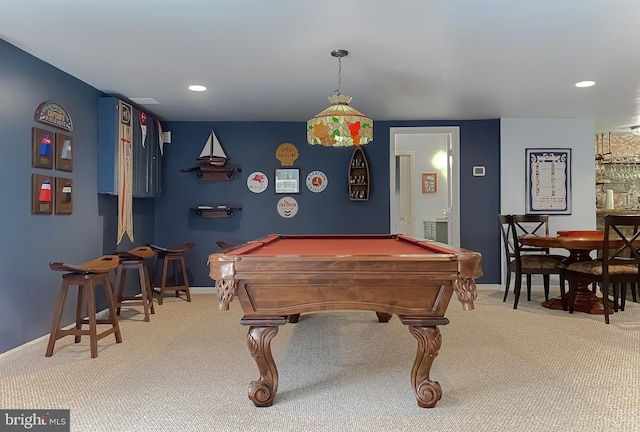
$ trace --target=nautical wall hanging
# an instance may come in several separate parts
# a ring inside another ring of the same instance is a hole
[[[33,127],[32,130],[32,166],[36,168],[53,169],[53,147],[54,133],[48,130]]]
[[[35,115],[35,121],[46,124],[68,131],[73,131],[73,125],[71,117],[67,110],[59,103],[50,101],[45,101],[38,106]]]
[[[221,167],[225,165],[228,159],[215,133],[211,129],[211,132],[207,140],[204,145],[200,155],[197,159],[199,161],[207,166],[214,166]]]
[[[32,174],[32,208],[31,210],[32,214],[52,214],[53,208],[53,195],[52,184],[53,178],[49,176],[37,174]]]
[[[290,143],[281,143],[277,148],[275,153],[276,157],[281,163],[282,166],[293,166],[293,164],[298,157],[299,153],[297,148],[294,144]]]
[[[164,132],[163,132],[161,124],[159,120],[155,120],[158,133],[158,143],[160,151],[161,156],[163,156],[163,149],[165,140],[164,139]],[[170,140],[166,141],[169,142]]]
[[[139,121],[141,130],[142,138],[142,147],[146,149],[146,143],[145,145],[146,140],[147,130],[147,118],[146,113],[142,112],[144,111],[139,111]]]
[[[200,163],[198,166],[186,169],[181,169],[182,172],[196,172],[199,177],[210,180],[233,180],[235,171],[241,171],[240,168],[233,167],[227,164],[228,159],[215,133],[211,130],[209,137],[207,139],[199,156],[196,160]]]
[[[132,204],[133,157],[132,144],[133,139],[132,134],[132,125],[133,121],[132,116],[133,111],[131,105],[119,100],[118,157],[118,225],[117,244],[119,244],[126,232],[131,242],[134,242],[133,229]]]

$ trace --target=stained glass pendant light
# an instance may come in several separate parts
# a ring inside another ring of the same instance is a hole
[[[330,54],[338,59],[338,87],[333,95],[328,97],[331,105],[307,122],[307,139],[310,144],[321,144],[327,146],[357,146],[366,144],[373,139],[373,121],[348,104],[352,98],[346,95],[340,94],[341,78],[341,58],[349,55],[347,50],[334,50]]]

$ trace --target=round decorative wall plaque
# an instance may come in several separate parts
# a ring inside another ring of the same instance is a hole
[[[268,179],[266,175],[261,172],[257,171],[250,174],[247,178],[247,185],[248,189],[254,193],[261,193],[267,189],[268,185]]]
[[[328,178],[323,172],[319,171],[311,171],[306,178],[306,184],[309,190],[316,193],[322,192],[326,189],[328,182]]]
[[[296,215],[298,210],[298,205],[297,201],[293,198],[289,196],[280,199],[277,204],[277,210],[280,216],[286,218],[290,218]]]

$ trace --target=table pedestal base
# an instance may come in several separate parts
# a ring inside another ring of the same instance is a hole
[[[585,287],[579,287],[576,293],[576,299],[574,305],[574,311],[584,312],[589,314],[604,315],[604,309],[602,299],[596,296],[592,291]],[[555,310],[563,310],[561,297],[555,297],[541,303],[543,307]]]

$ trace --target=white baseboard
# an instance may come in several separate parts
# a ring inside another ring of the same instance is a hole
[[[215,287],[190,287],[190,293],[193,294],[215,294]]]
[[[7,362],[11,361],[33,351],[42,350],[42,354],[44,357],[46,345],[48,343],[49,333],[38,338],[0,354],[0,365]],[[73,324],[68,327],[70,328],[76,326]]]
[[[479,290],[486,291],[490,290],[491,291],[500,291],[504,289],[504,286],[499,284],[477,284],[477,289]]]

